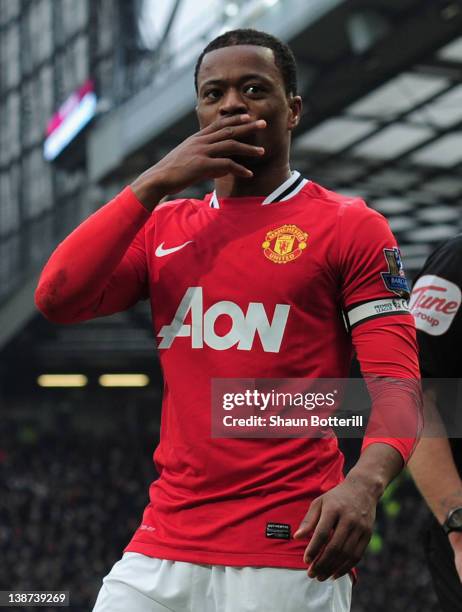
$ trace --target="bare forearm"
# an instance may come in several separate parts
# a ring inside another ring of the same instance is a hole
[[[362,453],[358,461],[345,478],[354,484],[359,484],[367,487],[371,495],[378,501],[388,485],[403,469],[404,463],[402,456],[395,448],[388,444],[384,443],[375,443],[368,446]]]
[[[435,394],[431,391],[426,391],[424,398],[425,427],[423,435],[408,464],[409,469],[418,488],[438,521],[442,524],[446,518],[449,510],[462,505],[462,481],[455,466],[451,450],[444,426],[438,414],[435,402]]]
[[[450,447],[447,438],[438,438],[422,437],[408,465],[410,471],[418,488],[435,516],[442,525],[449,510],[458,506],[462,506],[462,482],[454,465]]]

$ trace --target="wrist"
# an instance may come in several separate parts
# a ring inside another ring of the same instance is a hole
[[[347,475],[347,480],[355,486],[360,486],[366,488],[368,495],[378,502],[391,480],[401,471],[403,464],[403,460],[401,454],[391,445],[384,443],[373,443],[364,448],[357,462]]]
[[[142,174],[130,184],[131,189],[141,204],[148,210],[152,212],[162,198],[166,196],[168,192],[164,184],[160,175],[154,175],[148,171],[148,172]]]
[[[459,505],[450,509],[442,525],[444,532],[448,535],[453,532],[462,533],[462,506]]]
[[[368,495],[378,501],[383,494],[387,485],[384,480],[377,474],[372,473],[353,467],[344,479],[354,487],[365,489],[367,490]]]

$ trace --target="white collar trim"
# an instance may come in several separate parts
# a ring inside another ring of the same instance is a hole
[[[276,201],[285,201],[291,198],[299,192],[309,181],[301,177],[300,173],[297,171],[292,171],[291,176],[278,187],[263,200],[262,205],[270,204]],[[210,208],[220,208],[219,202],[216,194],[216,190],[214,190],[209,203]]]

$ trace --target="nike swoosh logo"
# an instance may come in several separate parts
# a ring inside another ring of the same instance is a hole
[[[163,242],[159,245],[158,246],[154,254],[158,257],[162,257],[173,253],[180,250],[181,249],[188,244],[189,244],[193,242],[192,240],[186,242],[181,245],[174,247],[166,249],[162,248],[164,247],[164,242]]]

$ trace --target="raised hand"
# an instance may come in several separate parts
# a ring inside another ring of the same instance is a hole
[[[197,182],[208,179],[215,179],[229,174],[244,178],[252,178],[253,172],[234,159],[245,157],[260,157],[265,154],[264,148],[241,142],[257,131],[266,127],[266,120],[253,120],[248,114],[228,116],[219,119],[186,139],[156,164],[140,175],[131,185],[135,194],[145,207],[152,210],[162,197],[168,194],[176,193]]]

